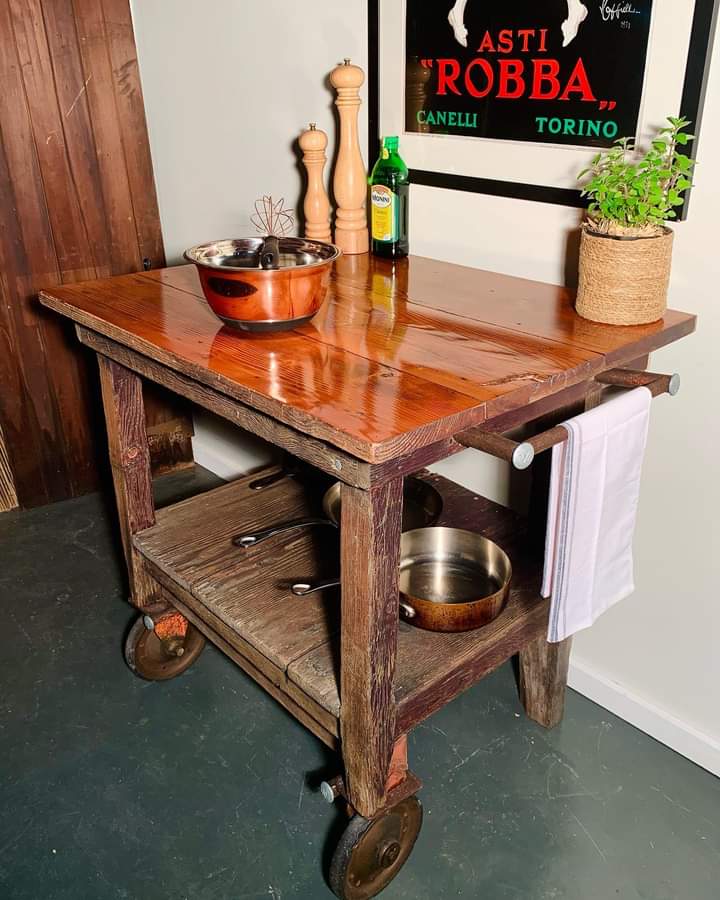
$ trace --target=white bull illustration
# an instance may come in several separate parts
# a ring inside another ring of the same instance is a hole
[[[563,37],[563,47],[568,46],[577,35],[581,24],[587,17],[589,9],[579,0],[566,0],[568,12],[567,17],[561,25]],[[467,31],[464,20],[465,10],[468,0],[456,0],[448,15],[448,20],[453,30],[455,38],[463,47],[467,47]]]

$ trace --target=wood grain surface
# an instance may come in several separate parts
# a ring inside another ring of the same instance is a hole
[[[12,473],[9,462],[2,429],[0,426],[0,512],[8,511],[17,507],[18,503],[16,491]]]
[[[152,526],[155,520],[149,449],[147,438],[141,379],[134,373],[111,360],[98,356],[100,379],[108,442],[108,448],[118,513],[120,531],[128,570],[131,602],[140,609],[154,601],[154,585],[145,568],[141,557],[133,545],[131,536]]]
[[[529,717],[545,727],[551,728],[559,724],[563,716],[572,638],[556,643],[549,643],[543,634],[524,647],[519,654],[519,684],[521,700]]]
[[[173,606],[196,626],[208,639],[237,664],[269,694],[288,710],[290,714],[332,749],[337,749],[339,743],[337,718],[331,715],[287,680],[283,670],[259,654],[235,632],[215,616],[195,598],[173,582],[167,589],[161,589],[160,598]]]
[[[669,310],[664,320],[650,325],[621,328],[589,322],[575,315],[570,292],[558,287],[415,257],[394,264],[362,254],[337,260],[328,300],[314,320],[294,332],[245,336],[219,323],[204,301],[195,269],[186,266],[43,292],[42,301],[48,306],[103,335],[326,442],[375,464],[385,462],[448,439],[463,429],[511,412],[588,380],[592,375],[675,340],[695,329],[694,316]]]
[[[283,672],[292,661],[329,638],[337,629],[340,613],[336,595],[331,592],[298,599],[289,590],[290,583],[319,575],[330,577],[338,572],[339,548],[336,528],[322,527],[282,534],[252,548],[238,548],[231,543],[232,536],[309,514],[320,515],[322,495],[330,480],[303,482],[288,478],[257,492],[247,486],[256,476],[251,475],[202,495],[157,511],[157,524],[135,538],[135,546],[156,568],[160,569]]]
[[[346,453],[280,422],[196,380],[181,374],[130,349],[81,326],[77,326],[78,337],[82,343],[102,356],[109,358],[131,369],[145,378],[166,386],[172,391],[263,439],[290,452],[293,456],[304,460],[323,471],[356,486],[370,487],[371,481],[371,466]]]
[[[140,270],[146,257],[156,266],[165,264],[128,0],[10,0],[0,5],[0,315],[0,423],[4,431],[8,460],[21,506],[32,506],[84,492],[96,486],[98,473],[95,435],[101,427],[96,376],[88,354],[81,352],[65,324],[42,309],[35,296],[40,288]],[[164,425],[186,415],[163,397],[146,404],[150,422],[161,434]],[[171,454],[170,439],[155,437],[159,452]],[[185,419],[183,456],[188,457],[190,430]]]
[[[361,815],[372,816],[383,803],[395,737],[395,706],[393,692],[397,644],[398,610],[398,589],[403,480],[398,478],[368,492],[343,484],[341,525],[342,624],[340,653],[341,669],[341,736],[347,795],[351,804]]]

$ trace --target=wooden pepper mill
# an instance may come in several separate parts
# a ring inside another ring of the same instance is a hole
[[[360,105],[359,90],[365,79],[364,72],[360,67],[352,65],[349,59],[345,59],[344,64],[337,67],[331,72],[330,80],[338,95],[336,101],[340,118],[340,143],[333,184],[337,208],[335,227],[335,244],[346,254],[361,254],[369,251],[369,241],[365,206],[367,193],[367,175],[360,150],[358,132],[358,117]]]
[[[321,130],[317,129],[315,123],[310,123],[309,129],[303,132],[299,139],[299,145],[303,152],[303,160],[308,176],[308,186],[304,201],[305,229],[305,236],[312,240],[331,242],[330,217],[330,203],[324,184],[323,173],[327,157],[325,153],[328,141],[327,135]]]
[[[420,132],[430,132],[430,127],[427,122],[419,123],[417,117],[418,111],[426,109],[429,89],[429,82],[432,75],[432,70],[422,64],[416,57],[406,63],[406,130]]]

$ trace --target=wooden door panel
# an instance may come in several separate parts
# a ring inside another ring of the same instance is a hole
[[[116,106],[122,135],[137,234],[141,259],[150,261],[152,268],[161,268],[165,260],[161,234],[158,224],[158,213],[151,156],[147,136],[144,109],[131,15],[128,0],[103,0],[102,5],[105,15],[105,25],[114,80]]]
[[[8,458],[2,429],[0,427],[0,512],[8,511],[17,507],[18,503],[13,477]]]
[[[98,484],[99,421],[96,365],[79,347],[67,326],[41,308],[35,297],[39,288],[143,269],[143,259],[158,267],[165,263],[128,0],[10,0],[0,6],[0,310],[0,419],[10,471],[20,505],[32,506],[93,490]],[[186,409],[166,394],[151,393],[147,407],[160,466],[191,459],[190,422]]]

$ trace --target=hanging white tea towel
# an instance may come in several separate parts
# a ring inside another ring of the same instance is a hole
[[[639,494],[642,466],[647,438],[651,393],[646,387],[640,387],[622,394],[562,424],[568,430],[568,440],[552,448],[552,464],[542,596],[552,598],[547,640],[557,642],[591,625],[607,609],[634,591],[632,544]]]

